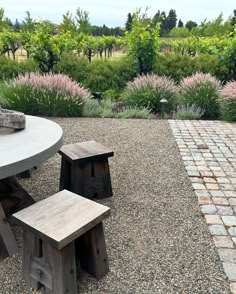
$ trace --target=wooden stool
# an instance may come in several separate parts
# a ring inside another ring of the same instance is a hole
[[[64,190],[56,194],[29,207],[20,211],[12,216],[24,227],[24,245],[23,254],[22,277],[34,288],[38,289],[45,286],[45,293],[56,294],[77,294],[76,271],[76,256],[79,260],[82,268],[99,279],[108,272],[109,268],[104,236],[102,223],[103,219],[110,214],[110,209],[66,190]]]
[[[64,145],[59,152],[62,156],[61,167],[60,190],[66,189],[90,199],[96,197],[99,199],[113,196],[112,195],[112,190],[110,174],[108,161],[108,157],[110,157],[114,155],[113,151],[94,141],[86,141],[88,142],[76,143],[77,144]]]

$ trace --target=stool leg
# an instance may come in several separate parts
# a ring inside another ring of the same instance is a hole
[[[68,245],[60,250],[53,248],[50,244],[43,242],[43,254],[45,262],[48,263],[51,269],[52,281],[52,289],[45,287],[45,294],[76,294],[77,292],[76,274],[75,253],[75,247],[73,242]]]
[[[36,257],[41,257],[42,255],[42,244],[39,238],[35,235],[27,231],[24,231],[23,235],[24,241],[23,251],[22,270],[22,278],[33,288],[39,290],[42,286],[37,279],[33,278],[31,274],[32,266],[33,259]]]
[[[71,168],[71,191],[79,195],[83,196],[87,198],[92,198],[92,193],[94,189],[93,188],[91,193],[91,186],[89,182],[91,178],[92,170],[92,164],[93,163],[89,162],[88,163],[78,164],[79,163],[74,163]]]
[[[109,168],[108,159],[103,159],[105,160],[92,161],[81,164],[76,163],[72,165],[71,172],[71,191],[89,199],[96,198],[100,199],[112,196],[112,190],[110,174]]]
[[[97,278],[98,279],[102,278],[109,270],[109,266],[104,235],[103,227],[102,222],[80,237],[76,241],[76,252],[78,256],[80,262],[81,268]]]
[[[0,205],[0,260],[13,255],[18,251],[18,247],[16,243],[15,239],[13,235],[9,224],[7,221],[5,214],[1,205],[1,202]]]
[[[60,182],[60,188],[59,186],[60,191],[64,189],[71,191],[71,166],[70,162],[68,162],[63,156],[61,159],[61,165]]]
[[[105,160],[95,161],[94,164],[94,176],[97,180],[97,188],[98,186],[97,194],[97,198],[100,199],[110,197],[113,195],[112,190],[111,180],[109,166],[108,159],[103,159]],[[100,186],[100,190],[99,188]]]

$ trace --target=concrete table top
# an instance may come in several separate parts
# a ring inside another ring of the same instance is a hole
[[[24,130],[16,131],[4,128],[0,128],[0,180],[17,174],[39,165],[40,164],[48,159],[56,153],[62,147],[62,138],[63,132],[60,126],[54,122],[46,119],[32,116],[26,116],[26,126]]]

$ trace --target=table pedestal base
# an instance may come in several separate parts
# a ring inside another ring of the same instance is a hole
[[[0,260],[13,255],[18,251],[18,247],[16,243],[15,239],[13,235],[9,224],[7,221],[6,217],[2,208],[1,203],[0,206]]]
[[[17,181],[15,177],[8,177],[10,178],[2,179],[0,181],[0,203],[6,214],[10,213],[14,213],[18,211],[35,203],[35,202],[31,196],[25,191]]]
[[[35,202],[31,196],[25,191],[17,181],[15,177],[11,177],[0,180],[0,260],[13,255],[17,252],[18,248],[16,242],[5,214],[8,214],[16,212],[26,207],[31,205]]]

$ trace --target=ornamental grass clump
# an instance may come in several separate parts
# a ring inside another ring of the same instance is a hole
[[[36,115],[59,116],[80,116],[81,114],[84,103],[91,98],[90,92],[71,79],[67,76],[62,74],[51,74],[41,75],[37,73],[31,73],[26,75],[21,75],[5,84],[3,91],[3,95],[8,101],[10,108],[29,114]]]
[[[220,92],[220,102],[222,111],[222,115],[223,119],[230,121],[236,121],[236,81],[231,81],[227,83]]]
[[[199,107],[205,111],[203,117],[207,119],[214,119],[218,117],[220,108],[219,107],[219,100],[218,102],[219,95],[219,91],[221,88],[221,82],[214,77],[209,74],[205,74],[200,72],[198,72],[189,77],[182,79],[179,86],[179,96],[181,104],[190,105],[195,105]]]
[[[150,109],[153,113],[161,112],[162,108],[160,100],[165,99],[169,102],[165,106],[165,111],[170,112],[173,108],[176,102],[176,97],[178,89],[175,84],[173,80],[167,77],[163,76],[162,77],[154,74],[149,74],[145,75],[140,75],[136,77],[133,81],[128,83],[126,88],[123,94],[123,100],[130,105],[140,107],[144,107]]]

